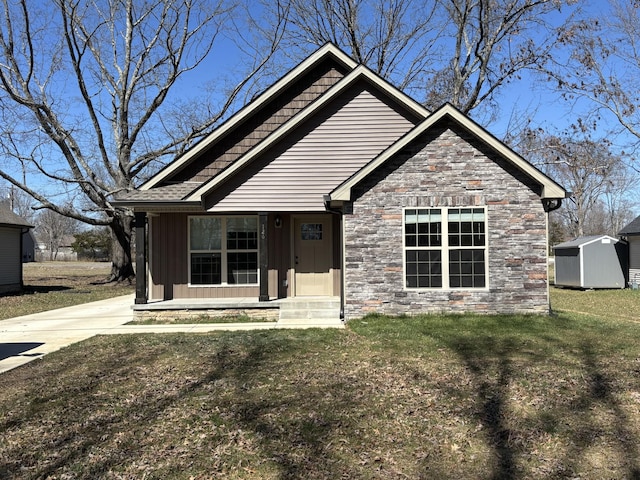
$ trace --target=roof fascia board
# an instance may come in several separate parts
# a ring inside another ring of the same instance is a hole
[[[281,139],[348,88],[360,80],[365,80],[374,86],[381,89],[414,113],[422,118],[427,118],[428,110],[383,80],[363,65],[359,65],[346,76],[329,89],[320,97],[282,125],[223,171],[184,198],[188,201],[201,201],[203,196],[210,192],[241,169],[246,165]]]
[[[590,241],[583,243],[579,245],[579,248],[583,248],[585,246],[598,242],[602,241],[603,239],[607,239],[615,243],[619,242],[620,240],[607,235],[603,235],[592,239]]]
[[[338,187],[330,194],[331,200],[349,201],[351,197],[351,189],[368,175],[420,135],[428,130],[437,122],[446,116],[448,116],[501,155],[516,167],[543,187],[541,198],[566,198],[567,192],[560,186],[476,123],[449,104],[445,105],[436,111],[423,122],[410,131],[371,162]]]
[[[147,200],[114,200],[110,203],[115,206],[119,206],[131,208],[142,208],[140,209],[155,207],[200,207],[200,202],[171,200],[167,201]]]
[[[328,57],[332,57],[347,68],[353,70],[359,65],[345,53],[332,43],[327,43],[316,51],[270,87],[217,128],[191,148],[139,187],[139,190],[147,190],[152,188],[182,167],[205,150],[215,141],[237,126],[240,122],[247,118],[273,98],[284,88],[290,85],[302,75]]]

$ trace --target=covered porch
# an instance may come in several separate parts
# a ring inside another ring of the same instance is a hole
[[[276,308],[274,300],[315,297],[342,297],[342,216],[335,213],[262,212],[255,214],[212,214],[196,212],[150,212],[136,211],[136,271],[145,273],[136,275],[135,311],[201,309],[231,310],[240,308],[251,312]]]

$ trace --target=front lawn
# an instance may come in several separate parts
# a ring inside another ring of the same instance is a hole
[[[20,293],[0,295],[0,320],[81,304],[134,293],[135,286],[127,283],[115,284],[105,284],[104,282],[110,272],[111,264],[106,262],[59,262],[52,261],[27,263],[23,265],[24,290]]]
[[[640,478],[640,325],[629,320],[562,313],[552,316],[429,316],[410,318],[369,317],[349,323],[346,330],[261,331],[194,335],[135,335],[92,338],[0,376],[0,478],[26,479],[161,478],[289,479],[524,478]]]

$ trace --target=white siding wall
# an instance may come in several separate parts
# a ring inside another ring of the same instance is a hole
[[[20,243],[21,229],[17,228],[0,227],[0,285],[12,285],[20,283],[21,273],[21,258]]]
[[[327,194],[361,168],[411,128],[413,124],[369,92],[364,90],[289,149],[280,155],[208,210],[211,211],[324,211],[323,195]]]

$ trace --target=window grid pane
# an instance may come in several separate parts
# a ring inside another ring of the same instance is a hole
[[[466,208],[464,209],[450,209],[448,213],[448,241],[449,247],[456,247],[460,246],[467,247],[473,247],[484,246],[486,241],[485,226],[485,217],[483,209],[473,208]]]
[[[240,284],[258,284],[258,222],[256,217],[215,217],[193,217],[189,218],[190,251],[190,283],[194,285],[220,285],[224,282],[235,285]]]
[[[232,284],[254,284],[258,282],[258,261],[257,252],[234,252],[227,255],[227,268],[228,272],[227,279],[227,283]]]
[[[451,288],[485,288],[485,267],[484,250],[480,249],[468,250],[450,250],[449,255],[449,284]]]
[[[222,276],[221,274],[222,270],[221,253],[193,253],[191,256],[191,283],[199,285],[215,285],[221,283]]]
[[[442,275],[441,252],[438,250],[407,250],[406,255],[406,285],[410,288],[438,288],[442,286]]]
[[[323,240],[323,224],[319,223],[302,223],[301,226],[301,240],[306,241]]]
[[[413,209],[405,211],[405,246],[410,247],[414,246],[425,247],[438,247],[442,245],[442,218],[440,209]]]

